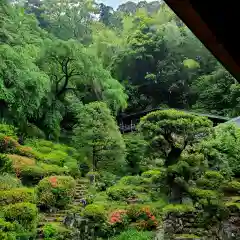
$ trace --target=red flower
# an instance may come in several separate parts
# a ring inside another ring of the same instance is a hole
[[[123,216],[127,213],[126,212],[125,210],[117,210],[115,211],[110,214],[110,218],[109,222],[113,224],[117,223],[121,223],[123,219],[122,220]]]
[[[52,187],[57,187],[57,178],[58,177],[54,176],[49,178],[49,182],[51,183]]]

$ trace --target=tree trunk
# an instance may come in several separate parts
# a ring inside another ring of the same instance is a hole
[[[165,166],[166,164],[166,168],[167,167],[176,163],[177,163],[178,160],[182,152],[182,149],[174,147],[173,146],[171,150],[167,156]]]

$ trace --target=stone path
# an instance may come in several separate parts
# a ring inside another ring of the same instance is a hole
[[[66,216],[68,212],[68,210],[59,210],[55,212],[44,213],[42,219],[39,223],[38,227],[38,231],[37,240],[41,240],[44,239],[42,229],[46,224],[51,223],[62,224],[64,219]],[[78,179],[77,182],[75,194],[73,205],[78,205],[82,202],[81,201],[86,193],[87,189],[87,185],[86,185],[88,181],[87,179]]]

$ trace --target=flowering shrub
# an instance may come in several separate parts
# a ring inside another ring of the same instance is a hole
[[[43,208],[50,208],[52,207],[63,208],[68,204],[69,204],[73,201],[75,190],[76,183],[75,181],[72,177],[66,176],[50,176],[52,177],[47,177],[41,180],[38,185],[37,188],[38,201],[38,205]]]
[[[148,207],[141,207],[143,208],[137,207],[131,207],[128,211],[128,215],[131,220],[131,222],[135,222],[134,226],[135,225],[139,230],[152,230],[157,228],[158,224],[156,218],[150,210],[150,208]]]
[[[109,220],[110,224],[123,223],[124,219],[125,218],[126,218],[127,211],[125,210],[117,210],[113,212],[112,212],[109,217]]]
[[[109,220],[108,220],[110,224],[116,227],[121,227],[121,230],[125,228],[129,224],[135,227],[140,230],[153,230],[157,228],[158,224],[156,218],[151,211],[149,207],[144,207],[132,206],[127,210],[116,210],[109,215]]]

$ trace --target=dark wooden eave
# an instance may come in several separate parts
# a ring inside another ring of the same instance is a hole
[[[240,16],[238,4],[238,1],[220,1],[192,0],[165,0],[165,1],[179,17],[211,52],[240,83],[240,43],[239,30]]]

